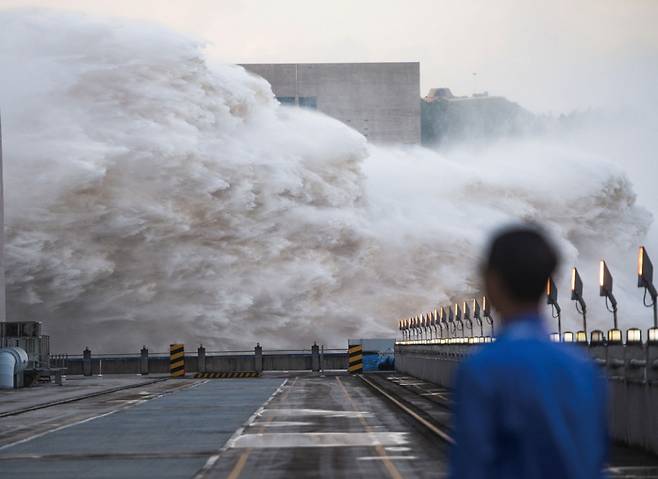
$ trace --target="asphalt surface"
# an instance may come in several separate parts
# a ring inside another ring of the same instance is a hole
[[[5,478],[159,478],[191,478],[249,417],[285,380],[280,378],[261,378],[249,380],[173,380],[152,384],[0,419],[0,477]]]
[[[222,452],[217,456],[213,466],[197,477],[207,478],[336,478],[374,477],[395,479],[441,477],[446,471],[446,443],[428,433],[414,420],[400,411],[388,401],[376,395],[358,377],[343,375],[323,377],[292,377],[267,404],[256,413],[246,427],[231,438]]]
[[[393,373],[367,375],[366,380],[342,373],[320,377],[306,373],[249,379],[173,380],[154,382],[140,378],[89,378],[74,385],[81,400],[50,406],[0,418],[0,478],[195,478],[341,478],[345,477],[410,478],[443,477],[446,472],[446,456],[451,434],[450,419],[451,392],[427,382]],[[615,478],[658,477],[658,457],[633,449],[614,445],[608,475]],[[44,405],[55,400],[76,398],[73,392],[60,388],[35,389],[23,395],[27,404]],[[22,406],[20,391],[4,405],[5,413]],[[131,388],[114,391],[121,384]],[[104,394],[87,397],[90,391]]]
[[[94,376],[87,377],[81,376],[66,376],[61,387],[52,383],[39,386],[19,389],[0,389],[0,417],[26,408],[38,407],[57,401],[68,401],[88,395],[99,394],[116,389],[133,386],[139,387],[167,377],[155,375],[145,376],[143,375],[116,375]]]

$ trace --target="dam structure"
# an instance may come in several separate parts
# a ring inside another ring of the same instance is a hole
[[[271,84],[273,92],[281,104],[316,109],[350,126],[360,132],[371,142],[382,143],[419,144],[421,139],[420,108],[420,64],[416,62],[400,62],[396,63],[288,63],[266,64],[242,64],[245,69],[265,79]]]

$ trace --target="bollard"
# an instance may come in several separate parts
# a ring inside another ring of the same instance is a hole
[[[175,378],[184,378],[185,376],[184,349],[184,345],[182,344],[175,343],[170,345],[170,377]]]
[[[319,347],[315,341],[311,349],[312,357],[312,371],[315,373],[319,373],[320,368],[319,353]]]
[[[197,352],[198,364],[197,369],[199,373],[203,373],[207,372],[206,367],[206,351],[205,346],[204,348],[201,344],[198,348]]]
[[[254,349],[254,370],[259,374],[261,374],[263,370],[263,365],[262,348],[258,342],[256,346]]]
[[[353,344],[348,346],[348,372],[352,374],[359,374],[363,372],[363,349],[361,344]]]
[[[92,374],[91,356],[91,352],[87,346],[83,352],[83,375],[86,376],[91,376]]]
[[[148,350],[144,344],[140,352],[141,356],[140,357],[140,374],[143,375],[148,375],[149,373],[149,355]]]
[[[591,337],[589,345],[590,356],[591,356],[595,363],[602,367],[605,367],[607,363],[607,350],[605,342],[605,337],[603,331],[599,330],[593,330],[591,333]]]

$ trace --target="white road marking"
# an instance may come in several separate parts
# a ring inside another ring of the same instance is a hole
[[[409,433],[403,432],[366,432],[362,433],[356,432],[316,432],[298,433],[275,433],[245,434],[238,437],[229,446],[233,448],[291,448],[314,447],[339,447],[362,446],[400,446],[408,443],[406,437]]]
[[[267,417],[292,416],[296,417],[305,416],[328,417],[332,418],[345,417],[350,418],[371,417],[373,413],[366,411],[357,411],[335,410],[313,409],[285,409],[266,409],[262,411],[262,416]]]
[[[658,467],[652,466],[622,466],[620,467],[610,467],[606,469],[606,472],[618,474],[628,473],[632,473],[639,474],[643,477],[648,473],[658,473]]]
[[[255,422],[248,425],[251,427],[281,427],[304,426],[311,426],[316,424],[312,422],[292,421],[273,421],[269,422],[261,421],[259,422]]]
[[[362,457],[359,457],[358,460],[361,461],[367,461],[388,460],[396,460],[394,461],[403,460],[415,460],[418,458],[415,456],[366,456]]]

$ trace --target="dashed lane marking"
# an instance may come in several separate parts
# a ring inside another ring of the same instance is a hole
[[[374,461],[387,459],[390,460],[415,460],[418,458],[415,456],[383,456],[385,457],[377,456],[363,456],[365,457],[360,457],[356,460],[363,461]]]
[[[367,432],[363,433],[357,432],[294,432],[292,433],[267,433],[245,434],[238,437],[230,447],[235,448],[280,448],[335,447],[378,446],[400,446],[408,443],[405,432]]]

